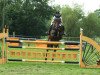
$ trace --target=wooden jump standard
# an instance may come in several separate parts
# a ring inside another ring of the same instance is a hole
[[[83,29],[80,29],[80,58],[79,56],[80,60],[79,63],[81,68],[100,68],[100,45],[90,38],[83,35]],[[82,48],[83,42],[84,41],[88,43],[85,48],[85,49]]]
[[[3,28],[3,32],[1,33],[0,34],[0,38],[2,46],[1,47],[2,51],[1,49],[1,54],[2,56],[0,58],[0,64],[2,64],[6,63],[6,58],[4,54],[5,52],[5,37],[8,37],[8,29]]]

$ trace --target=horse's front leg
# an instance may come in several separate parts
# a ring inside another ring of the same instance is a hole
[[[45,60],[47,60],[47,54],[48,56],[47,52],[48,54],[48,48],[46,51],[46,55]]]
[[[58,48],[59,47],[58,43],[57,45],[54,45],[53,48]],[[52,62],[54,60],[55,56],[55,53],[54,55],[52,59]],[[57,50],[54,50],[54,54],[55,52],[56,53]]]
[[[51,44],[47,44],[47,48],[53,48],[53,45]],[[46,56],[45,60],[47,60],[49,49],[47,49],[46,52]]]

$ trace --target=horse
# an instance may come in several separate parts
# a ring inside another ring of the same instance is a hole
[[[61,40],[63,35],[64,35],[64,27],[61,23],[61,19],[59,18],[58,18],[54,19],[54,20],[48,31],[48,41],[57,41]],[[57,45],[49,44],[48,43],[47,47],[56,48],[57,48],[59,47],[58,43]],[[53,51],[56,52],[56,50]],[[48,49],[47,52],[49,51]],[[45,60],[47,60],[46,58]],[[52,60],[54,60],[53,58]],[[47,55],[46,54],[46,56],[47,56]]]

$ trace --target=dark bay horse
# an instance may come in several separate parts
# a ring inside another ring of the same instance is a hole
[[[54,20],[48,31],[48,41],[57,41],[61,40],[63,35],[64,35],[64,27],[61,23],[61,19],[59,18],[58,18],[54,19]],[[46,46],[49,47],[55,48],[59,47],[58,43],[57,45],[49,44]],[[56,52],[56,50],[53,51]],[[47,52],[49,51],[48,49]],[[54,60],[53,58],[52,60]],[[46,54],[46,56],[47,56],[47,55]],[[47,59],[46,58],[46,60],[47,60]]]
[[[48,33],[48,41],[57,41],[61,40],[64,33],[64,26],[60,24],[59,20],[54,20],[53,24],[50,26]]]

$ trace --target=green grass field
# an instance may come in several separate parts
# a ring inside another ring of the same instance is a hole
[[[10,62],[9,64],[9,62],[6,64],[0,65],[0,75],[100,75],[100,69],[86,68],[80,68],[79,65],[72,64],[68,64],[56,63],[34,63],[30,62],[32,63],[26,62]]]

